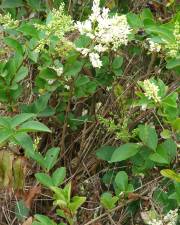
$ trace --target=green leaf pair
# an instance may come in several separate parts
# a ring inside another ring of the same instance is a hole
[[[64,167],[60,167],[62,168],[57,168],[53,173],[51,177],[48,174],[44,173],[36,173],[35,176],[38,181],[45,186],[49,188],[54,190],[53,188],[56,186],[58,186],[62,184],[66,175],[66,168]]]

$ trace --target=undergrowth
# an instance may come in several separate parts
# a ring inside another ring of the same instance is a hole
[[[96,0],[92,1],[30,0],[2,0],[0,7],[0,159],[0,179],[1,197],[0,224],[46,225],[99,225],[103,224],[170,225],[178,225],[178,210],[180,203],[179,145],[180,137],[180,108],[178,96],[179,92],[180,58],[180,4],[175,1],[116,1]]]

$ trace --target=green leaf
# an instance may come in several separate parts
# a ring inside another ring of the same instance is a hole
[[[155,128],[153,128],[147,125],[140,125],[139,127],[138,125],[139,134],[139,138],[142,140],[143,144],[152,149],[155,150],[157,146],[158,140],[158,138]]]
[[[165,177],[167,177],[177,182],[180,182],[180,174],[175,172],[175,171],[168,169],[164,169],[160,171],[161,175]]]
[[[0,117],[0,127],[9,128],[10,128],[12,120],[10,117]]]
[[[41,71],[39,75],[40,78],[42,78],[46,80],[53,80],[57,79],[57,75],[55,71],[49,68],[46,68],[42,70]]]
[[[18,70],[18,71],[15,77],[14,82],[18,82],[24,79],[28,74],[28,68],[23,66]]]
[[[46,169],[46,167],[44,159],[41,153],[35,150],[34,150],[32,154],[31,153],[31,158],[37,162],[45,171]]]
[[[67,183],[63,190],[64,194],[65,197],[67,202],[70,202],[71,196],[71,191],[72,185],[70,181],[68,184]]]
[[[86,201],[86,197],[75,196],[71,199],[71,203],[70,201],[69,207],[74,214],[82,204]]]
[[[35,0],[27,0],[28,3],[31,8],[35,10],[40,10],[41,6],[41,1]]]
[[[143,19],[143,21],[148,19],[150,20],[153,20],[153,15],[150,9],[145,8],[145,10],[144,8],[140,15],[142,21]]]
[[[67,195],[64,190],[64,189],[53,186],[50,188],[55,194],[54,195],[55,202],[54,200],[54,204],[57,205],[58,205],[63,208],[68,206],[66,205],[71,201],[69,200],[68,199]]]
[[[27,24],[22,24],[18,29],[18,31],[22,32],[25,36],[30,36],[35,38],[38,39],[39,35],[38,36],[38,32],[32,24],[26,23]]]
[[[123,192],[126,191],[126,190],[128,186],[128,176],[126,172],[124,171],[119,171],[116,176],[115,179],[115,183],[118,189],[119,190]]]
[[[112,197],[112,194],[108,192],[106,192],[102,194],[100,200],[101,203],[103,207],[109,210],[115,208],[116,204],[119,199],[117,196]]]
[[[112,66],[113,71],[114,70],[118,70],[117,69],[121,68],[121,67],[123,63],[123,57],[121,56],[116,57],[113,61]]]
[[[166,150],[168,157],[169,155],[170,160],[172,160],[176,157],[177,151],[177,145],[172,139],[168,139],[164,141],[160,146]]]
[[[140,15],[137,15],[133,13],[128,13],[127,15],[127,19],[130,26],[135,29],[139,29],[139,28],[143,27],[143,24],[139,16]]]
[[[34,153],[33,141],[32,140],[30,136],[26,133],[20,132],[22,133],[16,133],[14,136],[14,138],[18,145],[19,144],[24,150],[25,148],[25,152],[27,156],[32,157],[33,157]]]
[[[167,159],[166,154],[165,156],[161,154],[163,153],[160,154],[156,153],[155,153],[153,154],[151,154],[149,158],[153,161],[161,164],[169,164],[169,160]]]
[[[31,132],[35,131],[36,133],[36,131],[51,132],[51,131],[47,126],[42,123],[38,121],[28,121],[24,123],[19,127],[18,131],[22,132],[26,131],[27,132],[31,131]]]
[[[39,221],[40,223],[37,224],[39,225],[57,225],[55,222],[48,217],[43,215],[36,214],[35,216],[35,220]],[[36,221],[35,223],[34,221],[32,225],[36,225]]]
[[[137,154],[140,149],[138,144],[132,143],[129,143],[122,145],[118,148],[115,149],[114,153],[113,153],[111,158],[111,162],[119,162],[127,159],[132,157],[133,156]]]
[[[45,116],[43,117],[48,116],[50,116],[54,114],[54,110],[48,106],[48,102],[50,98],[51,94],[49,93],[47,93],[39,97],[36,101],[31,104],[27,105],[22,105],[21,108],[22,112],[30,113],[34,113],[38,116]]]
[[[167,140],[161,144],[158,145],[156,153],[150,155],[150,157],[149,157],[152,161],[163,164],[168,164],[172,161],[171,160],[175,158],[176,154],[177,147],[175,143],[172,139],[169,139]]]
[[[176,59],[174,58],[167,61],[167,63],[166,68],[169,69],[173,69],[177,67],[180,67],[180,59],[178,58]]]
[[[46,167],[47,171],[48,171],[53,168],[53,167],[56,163],[60,150],[60,148],[56,148],[54,147],[50,149],[49,149],[46,154],[44,159],[44,163]]]
[[[103,146],[97,150],[96,153],[97,158],[102,159],[100,160],[110,161],[113,153],[114,153],[114,152],[116,148],[117,147],[107,146]]]
[[[35,176],[38,181],[45,186],[50,188],[50,187],[54,186],[53,181],[50,176],[44,173],[36,173]]]
[[[15,210],[15,214],[17,218],[21,221],[23,221],[28,217],[29,211],[29,210],[26,206],[24,201],[23,200],[19,200],[21,201],[16,202]]]
[[[23,55],[23,48],[21,44],[16,40],[8,37],[6,37],[5,39],[4,37],[4,42],[10,47],[14,49],[18,54]]]
[[[163,99],[162,103],[164,107],[168,107],[177,108],[177,103],[178,95],[175,91],[175,93],[173,93],[167,96]]]
[[[35,117],[37,115],[30,113],[23,113],[18,115],[17,115],[14,117],[13,118],[11,123],[11,127],[14,128],[17,126],[18,126],[31,118]]]
[[[2,2],[0,6],[2,8],[13,8],[23,6],[23,0],[12,0],[14,1],[10,0],[2,0]]]
[[[84,75],[80,77],[77,77],[79,78],[75,81],[75,85],[78,87],[80,87],[86,84],[90,81],[88,77]]]
[[[179,118],[175,119],[175,120],[171,122],[173,128],[178,132],[180,132],[180,118]]]
[[[64,180],[66,175],[66,168],[65,167],[61,167],[61,168],[56,169],[53,174],[52,177],[52,181],[53,179],[54,186],[58,186],[63,183]]]
[[[74,40],[76,41],[74,42],[77,48],[84,48],[90,44],[91,40],[90,38],[85,35],[81,35],[78,39]]]
[[[171,133],[170,130],[167,129],[163,129],[163,130],[160,134],[163,139],[169,139],[171,137]]]
[[[83,62],[78,61],[74,61],[76,62],[66,64],[64,70],[66,76],[74,76],[78,74],[81,70],[83,66]]]
[[[11,137],[12,133],[7,129],[0,129],[0,145],[4,142],[6,141]]]
[[[108,186],[112,184],[114,180],[115,176],[115,172],[113,171],[108,171],[103,175],[102,179],[103,183]]]

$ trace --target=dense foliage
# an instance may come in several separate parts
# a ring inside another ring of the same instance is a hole
[[[180,108],[178,96],[179,92],[180,58],[180,5],[174,1],[114,1],[96,0],[92,1],[30,0],[2,0],[0,11],[0,113],[0,187],[2,191],[2,211],[0,215],[1,224],[45,225],[102,224],[123,224],[176,225],[178,221],[178,208],[180,204],[180,180],[178,151],[180,138]],[[10,193],[10,198],[5,194]]]

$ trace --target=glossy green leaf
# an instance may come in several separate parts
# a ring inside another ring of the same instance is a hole
[[[138,15],[134,13],[128,13],[127,15],[127,19],[130,26],[135,29],[139,29],[139,28],[143,27],[143,24],[139,16],[140,15]]]
[[[8,140],[11,136],[12,134],[9,130],[4,128],[5,129],[0,129],[0,145],[4,142]]]
[[[121,68],[121,67],[123,63],[123,57],[119,56],[117,57],[113,60],[112,67],[113,70],[117,70],[117,69]]]
[[[21,113],[23,114],[19,114],[14,117],[13,118],[11,123],[11,127],[14,128],[17,126],[21,125],[21,124],[30,119],[36,116],[35,114],[29,113]]]
[[[175,171],[168,169],[164,169],[160,171],[161,175],[165,177],[167,177],[177,182],[180,182],[180,174],[175,172]]]
[[[53,168],[53,167],[56,163],[60,150],[60,148],[56,148],[54,147],[50,149],[49,149],[46,154],[44,160],[44,164],[45,166],[47,171],[48,171]]]
[[[118,162],[128,159],[137,154],[140,149],[138,144],[132,143],[129,143],[122,145],[118,148],[115,149],[114,153],[113,153],[110,161],[113,162]]]
[[[14,82],[18,82],[24,79],[28,74],[28,68],[24,66],[22,66],[18,71],[16,74],[14,81]]]
[[[17,143],[18,144],[24,149],[27,156],[32,157],[33,157],[34,153],[33,141],[32,140],[30,136],[24,132],[20,132],[22,133],[16,133],[14,136],[14,138]]]
[[[128,176],[126,172],[124,171],[119,171],[116,176],[115,179],[115,183],[118,189],[122,191],[123,192],[124,190],[125,192],[128,186]]]
[[[0,6],[2,8],[13,8],[23,6],[23,0],[12,0],[14,1],[10,0],[2,0],[2,2]]]
[[[14,49],[15,51],[21,55],[23,55],[23,48],[21,44],[16,40],[8,37],[6,37],[5,39],[4,37],[4,42],[10,47]]]
[[[62,184],[65,178],[66,174],[66,168],[64,167],[62,167],[57,169],[53,172],[52,177],[52,178],[54,185],[54,186],[58,186]]]
[[[158,140],[158,138],[155,128],[151,127],[148,125],[142,125],[138,126],[139,133],[139,137],[143,143],[143,144],[152,149],[155,150],[157,146]]]
[[[74,196],[71,200],[70,205],[69,203],[69,207],[74,214],[79,208],[86,200],[86,197]]]
[[[47,132],[51,132],[51,131],[47,126],[42,123],[38,121],[28,121],[24,123],[19,127],[18,131],[19,130],[20,132],[24,132],[24,131],[28,132],[39,131]]]
[[[169,69],[173,69],[177,67],[180,67],[180,59],[178,58],[176,59],[174,58],[167,61],[167,63],[166,68]]]
[[[66,64],[64,69],[66,77],[67,76],[74,76],[78,74],[81,70],[83,65],[83,62],[78,61],[74,61],[76,62]]]
[[[97,158],[102,159],[100,160],[110,161],[113,153],[114,153],[114,152],[116,148],[117,147],[107,146],[103,146],[97,150],[96,153]]]
[[[44,173],[36,173],[35,176],[38,181],[43,185],[50,188],[52,186],[54,186],[53,182],[50,176]]]
[[[36,214],[35,216],[35,220],[39,221],[41,223],[37,223],[39,225],[57,225],[55,222],[48,217],[44,215],[42,215]],[[36,225],[36,222],[37,221],[33,222],[33,224],[31,225]]]
[[[176,154],[177,147],[175,142],[171,139],[169,139],[163,142],[164,143],[159,144],[157,148],[156,153],[154,153],[150,155],[150,159],[155,162],[164,164],[168,164],[175,158]]]
[[[104,192],[101,196],[100,201],[103,207],[109,210],[115,208],[116,204],[119,199],[117,196],[115,196],[113,197],[111,193],[107,192]]]

